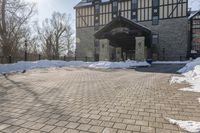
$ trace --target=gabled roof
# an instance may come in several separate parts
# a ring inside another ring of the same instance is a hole
[[[104,33],[109,32],[109,30],[113,30],[112,29],[117,27],[114,26],[118,25],[121,25],[123,27],[129,27],[133,29],[134,30],[139,30],[143,32],[144,33],[150,34],[151,32],[152,31],[148,28],[142,25],[130,20],[125,18],[121,16],[119,16],[115,18],[109,23],[95,33],[94,36],[97,38],[101,38],[101,35],[102,37]]]
[[[91,1],[83,0],[77,4],[74,8],[85,7],[83,6],[88,6],[92,5],[92,0]]]
[[[189,21],[191,19],[199,13],[200,13],[200,10],[196,11],[192,11],[189,17],[188,16]]]
[[[94,0],[81,0],[81,2],[80,2],[74,7],[75,9],[81,7],[87,6],[91,6],[93,4]],[[111,1],[112,0],[101,0],[101,3],[107,3]]]

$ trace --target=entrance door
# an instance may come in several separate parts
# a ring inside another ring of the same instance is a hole
[[[126,54],[127,56],[126,55],[126,60],[130,59],[131,60],[135,60],[135,50],[128,50]]]
[[[95,54],[95,61],[99,61],[99,54]]]

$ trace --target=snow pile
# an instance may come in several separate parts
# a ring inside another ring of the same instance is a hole
[[[190,71],[186,73],[183,74],[184,77],[172,77],[171,82],[171,84],[176,83],[181,83],[185,82],[190,84],[192,86],[184,88],[178,90],[187,91],[196,92],[200,92],[200,80],[199,75],[195,76],[192,74],[191,73],[195,71],[194,69],[194,71]]]
[[[190,121],[175,120],[173,119],[167,118],[167,119],[170,123],[175,124],[179,126],[185,130],[189,132],[196,133],[200,132],[200,122]]]
[[[37,61],[33,62],[27,61],[28,62],[21,61],[17,63],[11,64],[0,64],[0,73],[5,73],[20,72],[25,70],[29,70],[39,68],[43,68],[60,67],[81,67],[98,68],[103,68],[107,69],[111,68],[126,68],[142,66],[150,66],[147,62],[143,62],[129,61],[131,60],[124,62],[102,62],[92,62],[74,61],[68,61],[70,62],[62,61],[58,61],[40,60],[42,61]]]
[[[63,61],[54,61],[44,60],[40,60],[42,61],[37,61],[33,62],[27,61],[28,62],[21,61],[17,63],[11,64],[5,64],[1,65],[0,63],[0,73],[6,73],[19,72],[25,70],[29,70],[38,68],[42,68],[59,67],[66,67],[64,66],[73,67],[80,67],[87,66],[87,63],[80,61],[71,61],[67,62]]]
[[[157,61],[153,62],[153,64],[186,64],[191,62],[189,61]]]
[[[190,87],[189,87],[181,89],[179,89],[185,91],[200,92],[200,58],[197,59],[189,63],[184,67],[177,72],[182,73],[182,76],[184,77],[172,77],[171,82],[172,83],[179,83],[186,82],[190,84],[192,86]]]
[[[190,84],[191,85],[190,87],[179,89],[183,91],[200,92],[200,58],[199,58],[195,60],[186,64],[187,65],[178,71],[178,72],[182,74],[182,77],[172,77],[171,82],[171,84],[176,83],[180,83],[185,82]],[[171,123],[178,125],[185,130],[189,131],[190,132],[196,133],[200,132],[200,122],[190,121],[185,121],[170,119],[168,117],[168,119],[170,122]],[[200,98],[198,98],[198,102],[200,103]]]
[[[109,69],[124,68],[128,68],[142,66],[149,66],[151,65],[146,62],[140,62],[128,60],[125,62],[114,62],[102,61],[93,63],[90,65],[88,66],[91,68],[104,68],[108,69],[109,67]]]
[[[185,67],[184,67],[177,72],[181,73],[185,73],[188,72],[192,70],[194,70],[195,67],[199,65],[200,65],[200,58],[195,59],[194,61],[187,63]]]

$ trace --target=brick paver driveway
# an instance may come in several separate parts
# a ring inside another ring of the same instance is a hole
[[[169,85],[169,79],[180,66],[174,65],[163,65],[161,66],[154,66],[151,68],[142,68],[135,70],[92,70],[81,68],[67,68],[39,70],[30,71],[24,74],[19,74],[0,77],[0,132],[14,132],[19,133],[30,132],[35,133],[39,132],[70,133],[98,132],[109,133],[127,133],[131,132],[162,133],[179,133],[184,131],[178,128],[178,126],[170,124],[164,118],[169,117],[175,119],[200,121],[200,106],[197,100],[197,93],[183,92],[177,89],[184,85]]]

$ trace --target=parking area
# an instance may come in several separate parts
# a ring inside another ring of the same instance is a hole
[[[25,73],[15,74],[4,76],[0,76],[0,133],[24,133],[28,132],[33,133],[45,132],[60,133],[82,133],[86,132],[109,133],[133,133],[137,132],[150,133],[180,133],[185,132],[178,127],[178,126],[170,124],[166,119],[167,118],[198,121],[200,120],[200,105],[197,100],[199,94],[190,92],[186,93],[178,90],[180,88],[188,85],[184,84],[176,84],[170,85],[169,81],[172,75],[176,75],[176,71],[183,66],[181,65],[154,65],[147,68],[129,69],[100,70],[81,68],[57,68],[32,70]]]

